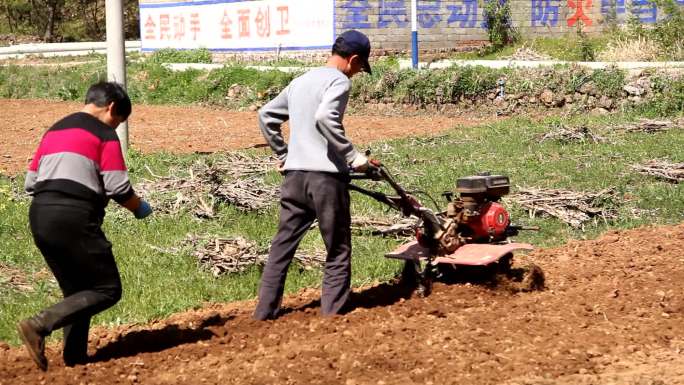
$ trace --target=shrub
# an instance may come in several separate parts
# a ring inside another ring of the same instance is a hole
[[[677,79],[673,79],[668,77],[660,77],[654,76],[652,79],[652,89],[654,93],[653,97],[643,106],[643,110],[654,114],[658,116],[667,115],[679,115],[684,114],[684,76]]]
[[[625,83],[625,71],[619,69],[615,67],[609,67],[607,68],[594,70],[591,76],[591,79],[594,83],[599,91],[606,96],[615,97],[619,96]]]
[[[592,80],[592,74],[589,70],[584,67],[578,66],[574,66],[570,69],[568,78],[567,76],[568,81],[564,90],[571,93],[578,92],[583,85],[588,82]]]
[[[518,34],[513,27],[510,6],[507,0],[485,0],[483,12],[484,23],[487,30],[489,40],[494,50],[498,50],[509,44],[511,44],[518,40]]]
[[[651,33],[655,39],[666,53],[675,60],[680,60],[684,59],[684,27],[684,8],[679,6],[674,0],[652,0],[665,14],[665,18],[656,23]]]
[[[595,50],[592,43],[582,28],[583,23],[580,21],[577,27],[577,32],[580,55],[581,61],[595,61]]]

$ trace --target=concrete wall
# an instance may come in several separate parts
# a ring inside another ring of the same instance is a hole
[[[607,27],[611,19],[623,24],[628,17],[636,17],[646,24],[652,24],[664,17],[662,11],[646,0],[508,0],[511,8],[513,24],[525,37],[551,37],[576,32],[579,23],[588,34],[598,33]],[[483,8],[486,0],[418,0],[419,43],[421,51],[436,51],[457,49],[466,45],[470,42],[487,40],[487,34],[483,24]],[[335,0],[335,26],[337,33],[349,29],[357,29],[366,33],[371,39],[375,51],[410,51],[411,36],[410,29],[410,0]],[[189,2],[205,2],[208,0],[141,0],[140,3]],[[680,4],[684,6],[684,0],[675,0]],[[285,4],[290,0],[279,0]]]
[[[630,16],[638,17],[644,24],[652,24],[664,16],[661,10],[644,0],[508,0],[511,10],[513,25],[525,37],[553,37],[575,32],[581,22],[583,30],[589,33],[598,33],[608,26],[610,19],[622,24]],[[484,0],[418,0],[418,16],[420,48],[428,50],[453,49],[473,40],[487,40],[487,32],[483,25],[483,16]],[[392,50],[410,50],[410,0],[391,1],[387,0],[336,0],[336,29],[343,30],[352,28],[364,31],[371,37],[374,47]],[[680,4],[684,5],[684,0],[677,0]]]

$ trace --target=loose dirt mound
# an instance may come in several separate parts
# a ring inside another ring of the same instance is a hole
[[[684,277],[684,223],[674,227],[657,227],[610,233],[595,241],[574,241],[558,249],[541,250],[519,259],[517,263],[533,261],[546,271],[546,291],[513,294],[505,290],[471,284],[437,284],[429,298],[412,298],[407,290],[387,284],[364,289],[354,295],[355,309],[345,316],[328,319],[318,317],[317,290],[308,290],[285,299],[289,312],[276,321],[258,322],[250,320],[253,302],[211,306],[202,310],[184,313],[150,325],[96,330],[90,346],[95,362],[75,368],[65,368],[60,362],[56,346],[49,349],[50,372],[40,373],[21,348],[7,349],[0,357],[0,384],[37,383],[62,384],[120,384],[137,383],[154,384],[200,383],[213,384],[453,384],[684,384],[684,298],[681,287]]]
[[[210,152],[221,150],[232,150],[265,145],[257,125],[256,112],[238,112],[199,107],[134,105],[130,121],[130,147],[147,153],[164,151],[175,153]],[[67,114],[78,111],[83,107],[81,103],[38,100],[16,100],[0,99],[0,110],[2,114],[0,121],[0,173],[16,174],[25,170],[45,129]],[[351,115],[345,118],[345,125],[348,135],[356,145],[378,140],[418,135],[434,134],[455,127],[482,123],[484,119],[473,117],[458,117],[439,115],[404,117],[377,115]]]

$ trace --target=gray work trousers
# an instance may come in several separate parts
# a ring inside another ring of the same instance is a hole
[[[340,313],[349,298],[351,277],[351,232],[350,199],[348,187],[349,177],[343,174],[307,171],[287,171],[281,189],[281,207],[278,231],[272,242],[267,263],[264,268],[260,283],[258,303],[253,317],[258,320],[275,319],[278,315],[282,300],[287,271],[302,238],[315,219],[318,219],[320,231],[327,250],[327,254],[322,285],[321,308],[322,315],[334,315]]]

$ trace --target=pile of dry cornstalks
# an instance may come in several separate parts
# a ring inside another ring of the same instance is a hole
[[[263,266],[268,258],[268,250],[260,250],[255,243],[240,237],[201,236],[189,234],[180,247],[167,249],[153,248],[166,253],[179,254],[183,250],[189,248],[201,266],[207,269],[215,276],[231,273],[239,273],[253,266]],[[297,253],[294,258],[303,269],[318,269],[325,263],[325,251],[315,251],[310,253]]]
[[[684,163],[673,163],[663,160],[651,160],[646,163],[632,166],[633,169],[640,173],[653,176],[660,179],[663,179],[669,182],[676,183],[684,181]]]
[[[235,153],[227,153],[219,160],[210,163],[204,159],[197,161],[185,173],[178,170],[172,171],[170,175],[161,177],[157,176],[155,180],[146,180],[136,185],[136,190],[152,204],[156,211],[173,214],[186,210],[201,218],[212,218],[216,216],[217,204],[221,203],[233,205],[241,210],[248,211],[261,210],[266,208],[278,200],[279,192],[279,187],[265,183],[264,175],[275,167],[275,159],[253,157]]]
[[[641,118],[636,123],[632,123],[620,126],[619,128],[627,132],[639,132],[654,133],[658,132],[665,131],[675,128],[684,128],[684,119],[674,120],[676,121],[664,120],[657,120]]]
[[[587,141],[597,143],[606,141],[606,138],[600,136],[592,132],[588,127],[584,125],[576,127],[567,127],[562,124],[555,124],[553,129],[545,134],[540,138],[540,142],[552,140],[563,143],[580,142],[585,142]]]
[[[617,218],[617,213],[613,207],[617,200],[615,193],[612,189],[606,189],[593,193],[554,189],[519,188],[517,193],[511,195],[508,199],[518,204],[528,211],[531,218],[540,214],[558,218],[576,228],[581,228],[586,221],[599,218],[605,221]]]

